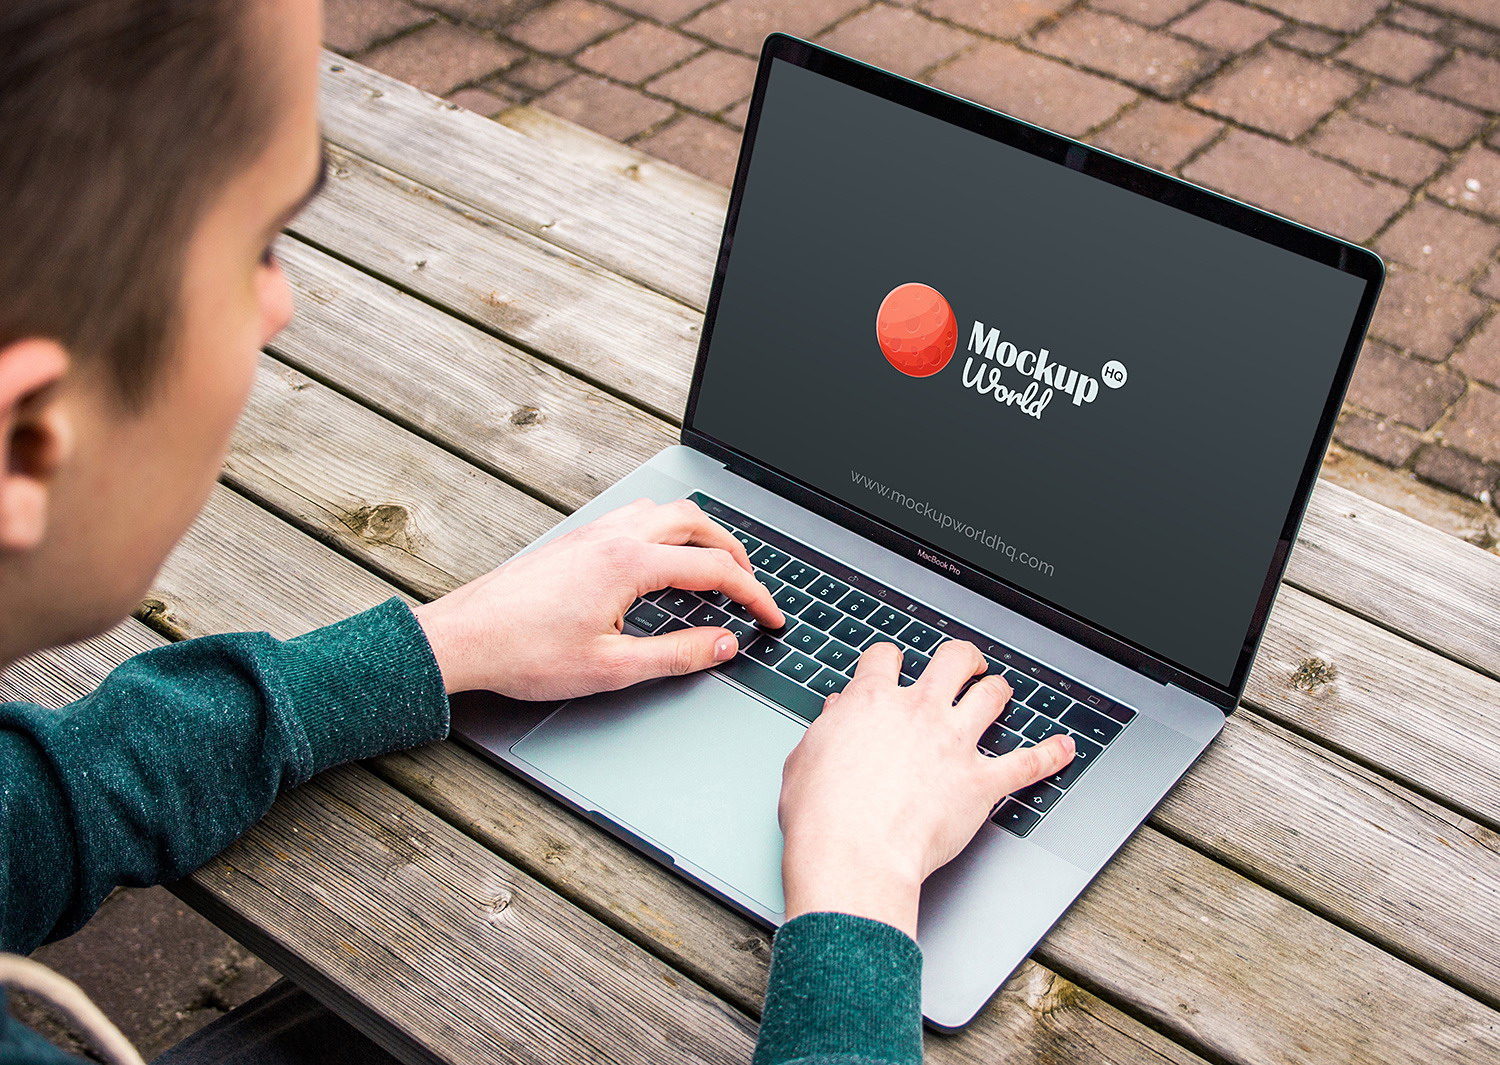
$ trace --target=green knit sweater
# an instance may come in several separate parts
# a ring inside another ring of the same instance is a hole
[[[257,821],[280,794],[332,765],[442,738],[448,731],[448,708],[436,662],[415,617],[400,600],[394,599],[348,620],[285,642],[258,632],[211,637],[158,648],[123,663],[94,693],[58,711],[23,703],[0,703],[0,950],[27,953],[82,926],[115,886],[146,886],[180,878],[207,861]],[[755,1065],[879,1065],[921,1061],[918,947],[909,936],[886,924],[844,914],[814,913],[790,921],[777,932]],[[78,1063],[8,1016],[0,996],[0,1065]]]

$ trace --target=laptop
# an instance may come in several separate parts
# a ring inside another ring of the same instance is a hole
[[[638,498],[693,499],[741,540],[790,622],[771,634],[725,596],[664,589],[635,603],[626,630],[644,635],[695,624],[726,625],[740,637],[740,654],[714,670],[560,704],[513,703],[483,692],[454,697],[455,734],[475,748],[739,911],[772,928],[784,919],[777,803],[783,761],[865,646],[880,639],[900,643],[909,680],[945,639],[972,640],[1013,686],[1014,698],[980,743],[997,754],[1068,731],[1079,752],[1068,768],[1000,802],[968,848],[926,883],[920,909],[924,1018],[940,1031],[966,1026],[1214,738],[1239,700],[1384,276],[1381,260],[1369,251],[1057,134],[779,33],[764,43],[680,438],[537,541]]]

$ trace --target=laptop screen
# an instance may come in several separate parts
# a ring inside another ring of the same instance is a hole
[[[788,62],[773,59],[692,414],[692,429],[1182,668],[1227,686],[1234,674],[1367,285],[1361,278]]]

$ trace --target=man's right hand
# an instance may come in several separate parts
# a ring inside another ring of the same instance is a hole
[[[986,669],[987,662],[972,643],[951,640],[940,647],[916,683],[899,686],[901,651],[894,643],[876,643],[863,652],[850,685],[830,700],[785,762],[779,814],[785,840],[783,868],[788,920],[804,912],[830,910],[884,921],[916,937],[919,888],[928,875],[960,853],[1003,796],[1061,770],[1074,755],[1072,738],[1061,735],[997,758],[981,754],[976,746],[982,733],[999,716],[1013,692],[999,675],[983,676],[958,700],[958,693],[969,680]]]

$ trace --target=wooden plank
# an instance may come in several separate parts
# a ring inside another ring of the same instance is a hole
[[[289,276],[301,300],[301,312],[271,345],[276,356],[317,379],[335,382],[338,388],[420,434],[443,443],[501,479],[524,484],[545,503],[574,509],[677,438],[667,424],[643,417],[638,410],[328,256],[290,240],[280,251]],[[348,337],[361,337],[362,349],[351,351]]]
[[[1047,941],[1038,958],[1060,972],[1086,974],[1087,981],[1174,1034],[1231,1060],[1295,1059],[1306,1052],[1301,1033],[1319,1031],[1329,1059],[1404,1063],[1421,1048],[1429,1062],[1467,1061],[1491,1048],[1500,1053],[1497,1016],[1491,1008],[1149,827],[1142,830]],[[277,558],[270,549],[288,539],[257,534],[254,540],[268,548],[258,558],[189,549],[178,553],[160,585],[178,585],[196,597],[192,622],[182,608],[171,611],[178,620],[213,630],[219,588],[254,590],[259,572],[312,571],[311,555],[327,550],[306,537],[297,562]],[[1378,1027],[1381,1014],[1399,1012],[1412,1023],[1400,1032],[1383,1033],[1379,1049],[1364,1046],[1366,1030]],[[317,622],[343,613],[327,598],[305,605]],[[471,774],[470,788],[487,788],[496,775]],[[455,779],[438,789],[447,795],[461,786]],[[1439,1029],[1445,1034],[1435,1045],[1425,1033]]]
[[[1500,627],[1500,559],[1326,482],[1314,494],[1288,574],[1293,584],[1500,678],[1500,642],[1492,637]],[[447,196],[501,218],[511,218],[477,159],[505,152],[514,141],[514,131],[465,113],[455,122],[452,113],[409,89],[393,95],[379,77],[351,67],[325,87],[325,108],[331,128],[343,128],[345,110],[364,110],[361,94],[382,90],[387,125],[349,118],[360,136],[333,138],[428,185],[439,197],[411,195],[403,205],[386,203],[382,219],[398,214],[429,216],[453,211],[440,205]],[[601,180],[623,185],[615,165],[595,151],[580,155],[558,182],[555,201],[586,217],[590,232],[619,234],[627,245],[641,226],[641,203],[632,199],[574,200],[570,192],[577,170],[592,168]],[[402,153],[413,121],[422,121],[421,138],[449,136],[466,144],[462,157],[474,164],[431,166],[425,158],[408,165]],[[717,249],[718,231],[699,227],[696,239],[684,239],[673,251],[677,265],[709,282]],[[675,418],[683,407],[690,367],[678,351],[651,348],[682,366],[676,401],[651,408]],[[669,196],[654,202],[661,226],[678,226],[702,207],[685,207]],[[528,196],[545,198],[551,172]],[[566,365],[567,351],[543,348],[544,353]],[[655,245],[639,249],[643,261],[658,254]],[[462,286],[462,279],[447,279],[448,286]],[[694,299],[691,306],[701,309],[706,300]],[[342,228],[357,230],[357,219]],[[345,79],[358,77],[360,89]],[[400,254],[389,247],[386,258]]]
[[[254,389],[227,458],[225,481],[321,539],[334,544],[419,596],[429,599],[484,574],[558,521],[559,512],[282,363],[263,357]]]
[[[1241,744],[1233,727],[1216,749],[1223,783],[1182,808],[1173,831],[1352,927],[1493,1002],[1497,978],[1482,949],[1497,926],[1483,890],[1486,852],[1450,845],[1477,828],[1454,815],[1435,811],[1420,814],[1406,838],[1393,837],[1383,826],[1412,818],[1416,797],[1400,787],[1374,788],[1350,779],[1338,758],[1317,759],[1289,741]],[[1493,682],[1289,587],[1272,617],[1266,652],[1251,688],[1252,703],[1281,717],[1295,716],[1306,697],[1282,659],[1314,648],[1335,671],[1323,702],[1338,691],[1337,718],[1356,740],[1369,730],[1402,760],[1406,774],[1428,790],[1441,784],[1449,795],[1471,796],[1492,819],[1497,798],[1483,752],[1500,750],[1500,723],[1483,710],[1494,694]],[[362,358],[368,352],[414,345],[421,332],[403,332],[392,338],[327,330],[324,354],[330,363]],[[308,449],[281,474],[297,481],[292,494],[316,500],[338,486],[338,473]],[[1288,845],[1272,844],[1264,825],[1300,826],[1312,805],[1325,809],[1318,824]],[[434,477],[415,463],[402,476],[412,478],[404,490],[413,498],[442,492]],[[469,549],[467,527],[459,525],[455,543],[428,542],[418,550],[461,559]],[[340,450],[392,453],[394,446],[351,437]],[[1370,868],[1400,868],[1403,873],[1388,884],[1371,884]],[[1281,763],[1298,765],[1297,787],[1287,788]],[[1424,906],[1413,916],[1411,899],[1449,899],[1444,905]],[[382,297],[375,290],[361,296],[361,306],[373,309]],[[364,422],[361,432],[378,432],[385,422]],[[1390,714],[1391,698],[1399,698],[1403,713]],[[1468,730],[1445,727],[1454,721],[1469,724]],[[1454,694],[1473,696],[1453,705]],[[1436,758],[1422,743],[1438,746]],[[329,535],[350,539],[334,527]]]
[[[435,189],[462,188],[465,203],[619,273],[697,308],[705,306],[710,278],[702,273],[690,251],[719,237],[723,218],[628,178],[584,165],[549,146],[328,52],[323,59],[323,119],[329,139],[383,165],[397,169]],[[605,213],[621,218],[621,223],[602,230],[594,223]]]
[[[400,175],[333,146],[329,148],[332,177],[323,195],[292,225],[294,233],[435,302],[519,346],[535,351],[608,389],[666,415],[673,406],[680,412],[679,383],[690,371],[701,326],[701,313],[496,219],[485,217]],[[401,209],[415,196],[436,209],[418,212]],[[371,217],[383,220],[379,227],[369,225]]]

